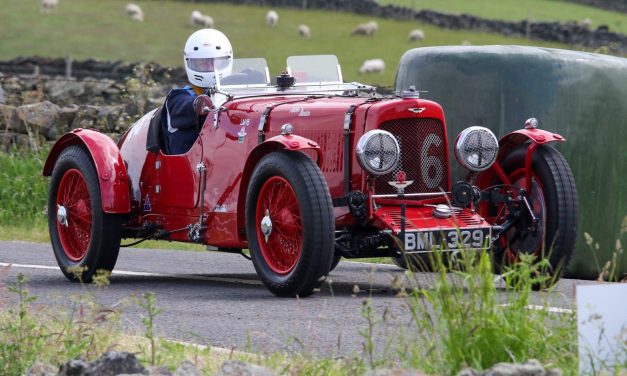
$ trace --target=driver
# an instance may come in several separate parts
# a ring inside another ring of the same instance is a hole
[[[182,154],[188,151],[195,141],[206,116],[198,116],[194,109],[194,100],[207,89],[216,84],[216,74],[221,79],[231,73],[233,62],[233,54],[232,47],[227,37],[220,31],[213,29],[203,29],[195,32],[188,38],[184,48],[184,65],[190,85],[171,90],[167,95],[161,120],[165,136],[165,150],[167,154]]]

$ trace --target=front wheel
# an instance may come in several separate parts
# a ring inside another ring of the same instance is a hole
[[[532,186],[527,195],[532,210],[538,221],[535,231],[530,230],[531,220],[527,210],[521,209],[521,217],[510,230],[502,234],[495,244],[495,261],[499,269],[504,264],[516,262],[521,254],[534,254],[538,259],[548,259],[549,269],[545,272],[552,277],[551,283],[557,281],[573,256],[578,222],[578,198],[574,178],[566,160],[556,149],[546,145],[540,145],[532,156]],[[501,164],[511,183],[517,188],[525,187],[525,158],[528,145],[521,145],[504,158]],[[507,207],[502,204],[492,209],[493,223],[500,224],[507,214]],[[504,187],[505,190],[512,187]]]
[[[330,270],[334,254],[334,235],[335,225],[330,194],[325,179],[317,165],[309,157],[299,152],[276,151],[263,157],[254,170],[249,185],[246,200],[246,228],[249,247],[254,267],[265,286],[274,294],[282,297],[307,296],[313,293],[324,281]]]
[[[55,257],[62,272],[71,281],[90,282],[96,272],[100,270],[111,271],[116,263],[120,246],[122,218],[118,215],[104,213],[102,209],[101,194],[97,172],[89,155],[84,149],[78,146],[70,146],[61,153],[56,162],[52,174],[48,200],[48,222],[51,241]]]

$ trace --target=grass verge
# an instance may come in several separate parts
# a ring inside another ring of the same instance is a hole
[[[29,366],[38,361],[56,365],[79,356],[91,361],[107,349],[135,352],[145,365],[164,366],[172,370],[184,360],[189,360],[206,374],[214,374],[223,360],[236,359],[270,368],[279,374],[300,375],[359,375],[370,369],[393,368],[415,369],[428,374],[453,375],[466,367],[484,370],[500,362],[522,362],[529,359],[538,359],[547,369],[558,368],[566,375],[578,375],[576,311],[556,313],[548,309],[553,291],[532,292],[532,286],[545,283],[542,270],[548,263],[524,257],[504,273],[504,284],[496,281],[490,254],[483,252],[462,252],[446,261],[436,252],[432,261],[435,273],[431,282],[421,285],[413,272],[406,272],[404,284],[392,286],[398,291],[398,299],[404,299],[406,309],[399,312],[403,326],[391,325],[389,309],[374,309],[378,302],[371,296],[365,296],[360,313],[363,318],[361,351],[336,359],[293,353],[250,354],[234,352],[214,352],[208,347],[187,345],[166,340],[158,334],[159,318],[163,311],[158,304],[157,296],[148,292],[139,297],[133,296],[108,306],[97,303],[94,292],[109,288],[107,275],[95,279],[96,287],[85,288],[62,309],[37,305],[35,297],[28,292],[26,279],[19,274],[11,283],[4,283],[10,267],[0,269],[0,289],[9,299],[0,301],[0,373],[8,375],[22,375]],[[120,315],[131,305],[140,307],[143,330],[137,328],[135,337],[120,325]],[[619,375],[622,367],[618,364],[613,374]],[[210,343],[211,338],[199,338],[199,342]]]

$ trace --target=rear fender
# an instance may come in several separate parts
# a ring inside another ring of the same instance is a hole
[[[477,184],[481,189],[493,184],[495,176],[505,184],[513,184],[500,165],[502,161],[513,149],[528,142],[530,145],[527,150],[525,158],[525,168],[526,172],[525,181],[525,189],[529,192],[531,188],[532,168],[533,155],[539,146],[545,144],[552,142],[564,142],[565,138],[558,134],[540,129],[534,128],[529,129],[523,128],[512,132],[504,136],[499,142],[499,152],[496,162],[487,170],[481,173],[477,178]]]
[[[97,131],[78,128],[64,135],[55,143],[48,156],[43,169],[43,176],[51,176],[55,164],[59,156],[64,149],[73,145],[81,145],[87,150],[94,164],[99,177],[102,205],[102,210],[106,213],[114,213],[121,214],[130,212],[130,191],[127,171],[120,152],[117,146],[111,138]]]
[[[302,136],[294,135],[277,135],[256,146],[250,153],[245,165],[238,199],[238,226],[241,230],[245,228],[245,208],[246,196],[249,182],[251,178],[253,170],[258,163],[265,155],[278,150],[298,151],[309,150],[315,150],[317,157],[316,164],[320,167],[323,161],[323,155],[319,145],[315,142]]]

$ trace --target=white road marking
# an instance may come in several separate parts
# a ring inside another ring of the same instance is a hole
[[[246,280],[234,278],[218,277],[177,274],[157,273],[114,270],[111,274],[118,275],[137,276],[156,277],[160,277],[178,279],[197,280],[218,282],[235,283],[254,285],[262,285],[262,281],[250,280]],[[44,269],[45,270],[59,270],[59,267],[54,266],[27,264],[5,263],[0,262],[0,267],[10,266],[16,268]],[[529,305],[525,308],[533,310],[544,310],[555,313],[565,313],[569,314],[574,312],[572,309],[547,306]],[[393,266],[388,264],[375,264],[373,265],[389,266]],[[502,304],[503,308],[509,304]]]
[[[221,277],[203,276],[183,274],[154,273],[146,272],[127,271],[119,270],[115,270],[111,273],[114,275],[139,276],[152,277],[158,277],[178,279],[193,280],[220,282],[254,285],[262,285],[262,281],[252,280],[248,280],[233,278]],[[9,263],[0,263],[0,267],[9,266],[16,268],[45,269],[43,270],[59,270],[59,267],[43,265]]]
[[[524,308],[531,310],[543,311],[544,310],[549,312],[558,313],[563,313],[570,314],[574,312],[573,310],[565,308],[554,307],[548,306],[532,305],[528,305]],[[503,307],[507,307],[511,305],[509,304],[501,304],[498,306]]]
[[[528,309],[535,310],[545,310],[550,312],[559,313],[565,313],[570,314],[574,312],[574,310],[564,308],[554,307],[547,306],[547,307],[543,306],[533,305],[529,305],[525,307]]]
[[[358,264],[362,266],[367,265],[373,265],[377,267],[381,267],[385,269],[400,269],[399,267],[393,264],[381,263],[368,262],[349,260],[343,259],[339,262],[342,263],[349,263]]]

